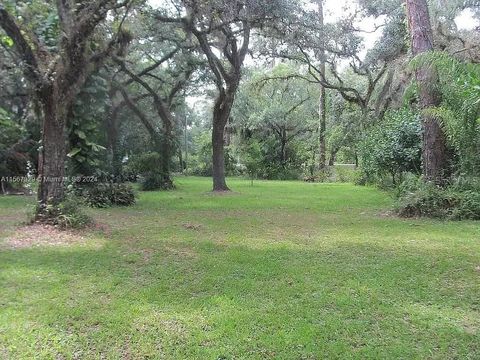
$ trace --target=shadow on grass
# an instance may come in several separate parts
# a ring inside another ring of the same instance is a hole
[[[45,355],[64,355],[76,352],[82,357],[113,356],[187,358],[210,358],[229,357],[270,358],[332,357],[346,355],[362,358],[429,357],[474,357],[479,356],[479,275],[474,266],[479,255],[450,251],[422,251],[417,247],[394,248],[369,244],[344,243],[322,249],[299,250],[281,246],[267,249],[259,249],[238,245],[224,246],[203,242],[185,249],[185,244],[159,244],[154,248],[131,249],[110,245],[98,250],[75,248],[46,248],[0,252],[0,280],[2,291],[0,295],[0,344],[13,356],[25,357],[38,351],[39,343]]]

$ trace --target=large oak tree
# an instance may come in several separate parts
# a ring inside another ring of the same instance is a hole
[[[229,119],[236,93],[240,83],[243,68],[254,30],[264,27],[288,11],[288,7],[280,0],[272,1],[260,0],[219,0],[211,1],[189,0],[174,1],[176,14],[160,14],[156,17],[161,21],[168,23],[176,23],[181,26],[197,40],[200,48],[207,60],[217,91],[217,95],[214,103],[212,123],[212,153],[213,191],[229,191],[225,178],[225,159],[224,142],[225,128]]]
[[[35,23],[29,23],[15,5],[0,5],[0,26],[12,41],[16,55],[22,64],[24,75],[30,84],[35,101],[39,104],[42,115],[42,146],[39,165],[39,177],[40,181],[38,193],[39,206],[38,211],[40,215],[47,204],[60,202],[64,197],[64,186],[66,146],[66,124],[76,98],[89,76],[97,69],[116,51],[129,40],[127,34],[119,30],[122,24],[118,25],[116,33],[109,29],[103,29],[104,34],[100,36],[97,29],[104,24],[108,14],[117,15],[126,8],[130,1],[104,0],[86,1],[56,0],[53,9],[45,2],[45,8],[53,12],[59,23],[54,26],[56,30],[45,36],[40,28],[35,28]]]

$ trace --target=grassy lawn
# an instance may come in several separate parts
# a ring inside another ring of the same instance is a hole
[[[230,180],[229,185],[236,191],[229,195],[210,195],[211,179],[179,178],[177,191],[142,193],[136,207],[89,210],[104,228],[82,235],[83,242],[12,249],[5,245],[25,216],[25,205],[33,199],[2,197],[0,204],[0,359],[244,359],[322,359],[326,358],[357,359],[480,359],[480,224],[473,222],[444,222],[429,220],[404,220],[385,215],[392,205],[389,196],[375,189],[344,184],[310,184],[298,182],[256,182],[252,188],[247,180]]]

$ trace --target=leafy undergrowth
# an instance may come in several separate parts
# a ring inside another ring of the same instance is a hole
[[[300,182],[256,182],[251,187],[248,181],[232,180],[228,183],[236,192],[228,196],[210,194],[210,179],[179,178],[177,191],[142,193],[137,204],[129,208],[89,209],[89,214],[110,230],[89,232],[88,241],[19,248],[0,248],[0,358],[13,359],[49,358],[105,359],[216,359],[419,358],[480,358],[480,228],[477,222],[449,222],[403,219],[379,215],[391,207],[391,199],[375,189],[342,184],[308,184]],[[0,245],[19,231],[15,226],[22,218],[28,198],[0,198]]]

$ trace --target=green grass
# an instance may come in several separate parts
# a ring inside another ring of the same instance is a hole
[[[391,208],[391,198],[375,189],[344,184],[309,184],[298,182],[256,182],[252,188],[247,180],[230,180],[229,184],[236,192],[228,195],[211,195],[209,179],[179,178],[177,191],[142,193],[135,207],[88,211],[101,223],[108,225],[110,231],[87,234],[88,242],[79,245],[0,250],[0,358],[13,359],[147,359],[323,359],[327,358],[356,359],[479,359],[480,354],[480,225],[474,222],[444,222],[429,220],[406,220],[384,215]],[[0,239],[7,237],[24,217],[26,198],[0,198]]]

